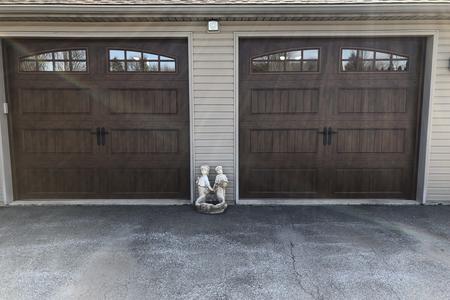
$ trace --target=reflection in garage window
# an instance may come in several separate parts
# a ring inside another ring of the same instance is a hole
[[[294,49],[296,50],[291,50],[273,53],[253,58],[251,62],[252,72],[262,73],[283,72],[319,72],[319,49]]]
[[[87,72],[87,50],[83,49],[66,49],[64,50],[59,50],[48,52],[40,53],[33,55],[20,58],[19,69],[22,72]]]
[[[115,49],[109,49],[109,71],[112,72],[176,72],[176,64],[175,59],[170,57],[157,54],[143,52],[131,50]]]
[[[341,70],[345,72],[407,72],[409,67],[409,61],[407,57],[390,53],[373,50],[344,48],[341,54]]]

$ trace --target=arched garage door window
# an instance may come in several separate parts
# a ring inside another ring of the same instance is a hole
[[[109,72],[157,72],[159,73],[176,72],[176,62],[175,58],[154,53],[133,50],[119,49],[109,49]]]
[[[46,52],[41,52],[31,55],[19,58],[19,71],[22,72],[87,72],[87,49],[60,49]]]
[[[341,51],[341,71],[346,72],[407,72],[409,68],[409,61],[408,57],[399,54],[378,50],[355,48],[343,48]]]
[[[251,69],[253,73],[268,73],[291,72],[319,72],[319,54],[320,50],[317,48],[310,48],[308,49],[296,49],[279,51],[252,58],[251,61]]]

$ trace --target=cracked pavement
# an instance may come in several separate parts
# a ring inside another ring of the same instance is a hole
[[[151,206],[64,206],[44,207],[0,207],[0,299],[318,299],[450,299],[450,206],[335,206],[255,207],[233,206],[223,215],[214,216],[197,214],[188,206],[155,207]]]

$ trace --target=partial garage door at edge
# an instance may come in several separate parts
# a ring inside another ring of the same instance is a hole
[[[18,39],[9,41],[6,46],[6,57],[10,115],[9,115],[13,170],[14,194],[15,199],[147,198],[153,198],[189,199],[189,114],[187,41],[183,39],[119,40],[38,40]]]
[[[239,49],[239,137],[239,186],[241,198],[328,198],[415,199],[421,102],[424,44],[421,38],[311,38],[305,39],[289,38],[248,38],[240,40]]]

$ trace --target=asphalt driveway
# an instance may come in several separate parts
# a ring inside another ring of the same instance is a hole
[[[63,207],[18,207],[0,208],[0,299],[450,299],[450,206],[348,206],[296,207],[232,207],[223,215],[213,216],[196,214],[188,207],[110,206],[67,206]]]

